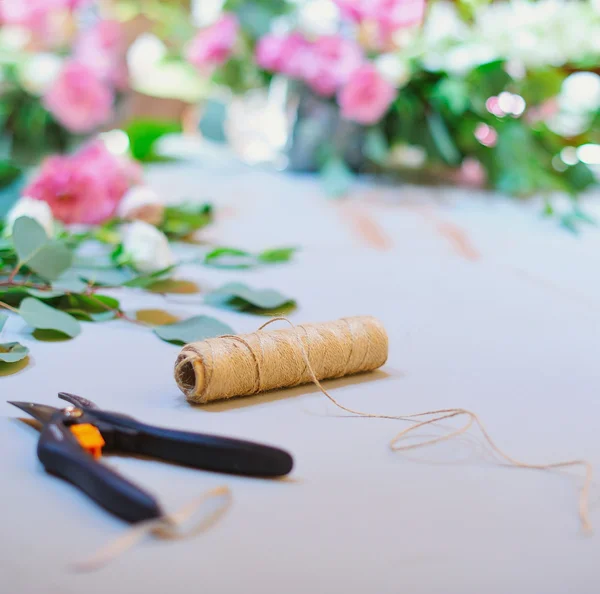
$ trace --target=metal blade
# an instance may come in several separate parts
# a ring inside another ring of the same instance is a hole
[[[99,407],[91,401],[80,396],[64,392],[59,392],[58,395],[59,398],[68,402],[79,408],[96,409]]]
[[[22,402],[8,401],[8,403],[17,407],[32,416],[43,424],[48,423],[53,415],[60,410],[60,409],[46,405],[27,402]]]

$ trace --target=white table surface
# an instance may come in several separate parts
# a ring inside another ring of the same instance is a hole
[[[2,398],[55,404],[58,390],[80,393],[104,406],[156,424],[259,440],[289,448],[297,463],[289,481],[270,481],[226,476],[136,459],[112,458],[109,463],[159,496],[166,508],[172,511],[210,487],[227,484],[235,497],[232,509],[213,530],[190,541],[164,543],[149,539],[97,573],[73,575],[64,566],[122,533],[125,526],[66,483],[45,474],[35,454],[36,432],[17,420],[14,408],[0,402],[0,510],[0,590],[1,594],[192,593],[307,594],[317,592],[353,594],[591,594],[600,591],[600,518],[597,487],[593,489],[591,516],[598,532],[590,538],[582,535],[576,510],[582,472],[555,473],[516,469],[492,463],[478,431],[464,438],[405,454],[389,451],[388,440],[405,425],[400,422],[343,417],[312,385],[201,408],[188,405],[173,381],[172,366],[179,349],[159,340],[144,329],[118,321],[86,326],[76,340],[53,344],[29,340],[27,327],[14,318],[5,329],[5,340],[21,340],[32,348],[32,364],[20,373],[0,379]],[[156,166],[147,180],[169,200],[208,198],[218,206],[218,222],[203,234],[208,241],[252,249],[294,244],[303,248],[292,264],[239,272],[186,267],[178,274],[207,288],[232,280],[281,290],[300,302],[293,321],[325,321],[348,315],[371,314],[382,319],[390,335],[390,360],[379,373],[327,383],[341,403],[367,411],[396,414],[459,406],[477,411],[500,446],[525,461],[547,462],[580,456],[600,464],[600,233],[591,227],[577,237],[540,218],[533,208],[463,190],[358,185],[346,202],[327,201],[315,180],[204,161]],[[202,306],[201,295],[163,297],[132,292],[120,295],[126,308],[159,307],[180,315],[213,314],[240,331],[254,331],[262,319]]]

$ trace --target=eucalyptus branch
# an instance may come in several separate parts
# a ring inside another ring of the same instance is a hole
[[[12,306],[7,304],[7,303],[0,301],[0,307],[3,308],[4,308],[14,313],[19,313],[18,309],[17,309]]]

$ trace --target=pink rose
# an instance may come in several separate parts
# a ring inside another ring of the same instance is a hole
[[[388,50],[394,48],[394,33],[403,28],[412,27],[421,23],[424,17],[425,5],[425,0],[335,0],[340,9],[343,16],[360,25],[360,32],[359,36],[362,44],[371,49],[380,50]]]
[[[82,148],[79,152],[69,156],[53,156],[43,162],[40,171],[24,191],[25,195],[48,203],[55,218],[67,224],[79,223],[90,224],[98,224],[113,216],[122,197],[132,184],[138,182],[138,171],[131,168],[131,163],[109,153],[104,144],[98,140]]]
[[[353,41],[347,40],[338,35],[320,36],[310,48],[310,54],[307,58],[303,74],[303,78],[312,89],[317,93],[324,96],[329,96],[335,93],[339,87],[348,81],[352,73],[360,66],[363,61],[362,51]]]
[[[396,97],[396,90],[389,82],[385,80],[371,64],[365,64],[353,72],[348,82],[341,90],[338,97],[342,117],[366,125],[375,123],[380,120]]]
[[[90,29],[84,30],[74,45],[74,55],[77,62],[87,66],[96,73],[99,78],[118,88],[124,88],[127,84],[127,71],[125,59],[125,46],[123,42],[122,28],[119,22],[111,20],[101,20]]]
[[[198,32],[187,48],[186,56],[189,62],[201,70],[222,64],[228,60],[232,52],[237,39],[239,25],[236,16],[230,13],[225,13],[212,25]]]
[[[43,45],[52,45],[64,38],[64,33],[61,29],[65,26],[66,17],[76,9],[90,1],[91,0],[0,0],[0,23],[11,25],[17,25],[25,28],[32,32],[36,38],[35,42],[43,42]]]
[[[422,21],[425,7],[425,0],[334,0],[339,7],[343,16],[355,22],[373,21],[389,31],[418,24]]]
[[[64,66],[59,75],[47,92],[43,99],[43,103],[46,108],[61,124],[74,133],[84,133],[89,132],[107,122],[112,117],[113,93],[109,86],[89,67],[76,61],[68,61]]]
[[[293,78],[303,78],[307,63],[311,59],[309,45],[305,38],[300,33],[293,33],[286,35],[281,35],[269,34],[260,39],[257,45],[255,55],[257,63],[260,67],[273,72],[283,73]]]

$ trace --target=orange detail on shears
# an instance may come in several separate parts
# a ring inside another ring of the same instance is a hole
[[[89,424],[77,424],[71,425],[70,429],[75,436],[81,446],[96,459],[101,458],[102,448],[105,444],[105,442],[99,430],[94,425],[87,423]]]

